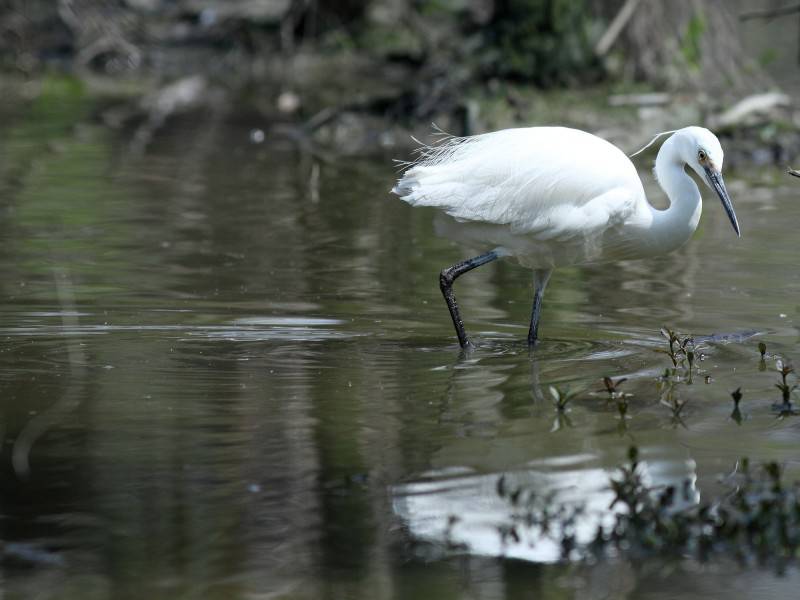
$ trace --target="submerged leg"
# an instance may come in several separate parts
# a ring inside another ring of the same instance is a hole
[[[452,288],[453,282],[461,275],[471,270],[498,258],[498,251],[491,251],[487,253],[458,263],[448,268],[443,269],[440,274],[440,288],[448,307],[458,338],[461,347],[465,348],[471,345],[467,337]]]
[[[531,347],[535,344],[538,338],[538,328],[541,311],[542,300],[546,286],[552,273],[552,269],[534,270],[534,297],[529,331],[528,336],[528,343]]]

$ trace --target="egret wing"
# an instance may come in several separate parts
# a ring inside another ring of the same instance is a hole
[[[420,159],[405,172],[393,191],[411,205],[438,207],[457,220],[507,225],[516,232],[530,234],[540,239],[565,238],[595,232],[624,221],[633,211],[637,201],[645,197],[641,182],[632,163],[617,147],[602,139],[582,131],[558,127],[535,127],[506,130],[464,138],[447,138],[439,145],[422,147]]]

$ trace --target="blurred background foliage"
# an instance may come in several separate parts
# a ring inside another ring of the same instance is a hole
[[[291,133],[296,138],[312,136],[347,152],[348,146],[393,145],[386,124],[412,129],[435,122],[451,132],[465,134],[520,123],[556,121],[596,130],[596,117],[585,107],[605,105],[610,94],[670,93],[669,100],[652,96],[617,99],[619,104],[635,107],[648,132],[683,122],[717,123],[707,121],[741,98],[773,89],[779,58],[795,52],[780,47],[798,35],[782,31],[780,42],[761,44],[759,54],[746,47],[742,16],[755,7],[769,12],[777,6],[774,1],[714,0],[357,0],[6,0],[0,7],[0,67],[6,80],[36,82],[43,74],[62,73],[77,77],[97,95],[133,97],[138,105],[102,114],[107,124],[121,125],[137,116],[153,131],[171,115],[201,106],[224,110],[233,93],[239,106],[248,105],[270,122],[300,123],[302,128]],[[771,109],[787,104],[782,96],[765,99],[770,124],[781,122],[792,128],[794,119],[778,115]],[[757,16],[760,30],[787,26],[783,21]],[[566,94],[542,105],[538,96],[545,90]],[[653,109],[671,102],[671,114],[656,114]]]
[[[482,66],[483,73],[527,80],[542,85],[552,85],[566,83],[579,78],[595,78],[601,72],[591,44],[596,22],[591,16],[589,4],[583,0],[506,0],[498,3],[482,34],[482,45],[486,52]]]
[[[45,64],[59,63],[112,74],[139,69],[157,71],[170,68],[170,57],[190,49],[213,48],[227,66],[236,65],[236,71],[252,70],[258,61],[276,54],[282,57],[301,51],[354,51],[372,58],[420,66],[441,60],[468,69],[472,78],[503,77],[550,87],[617,76],[675,84],[691,71],[721,70],[728,77],[733,70],[754,66],[743,60],[734,33],[739,2],[676,0],[667,3],[651,0],[8,0],[0,8],[0,45],[5,68],[30,73]],[[623,19],[608,48],[598,49],[598,44],[619,16]]]

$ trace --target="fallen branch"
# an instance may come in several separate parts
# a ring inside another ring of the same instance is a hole
[[[800,4],[796,4],[772,9],[755,10],[739,14],[739,20],[744,21],[754,19],[770,19],[782,16],[786,16],[796,13],[800,13]]]
[[[749,96],[742,99],[721,114],[712,117],[709,121],[716,128],[722,128],[751,125],[771,119],[774,111],[791,107],[791,97],[781,92],[773,91]]]
[[[615,17],[598,42],[595,47],[595,54],[599,57],[604,57],[611,48],[633,15],[641,0],[627,0]]]
[[[660,106],[668,104],[672,98],[670,94],[658,92],[649,92],[637,94],[617,94],[609,96],[608,101],[610,106],[618,107],[619,106]]]

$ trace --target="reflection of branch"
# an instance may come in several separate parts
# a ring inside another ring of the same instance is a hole
[[[739,14],[739,19],[743,21],[753,19],[770,19],[781,16],[785,16],[800,12],[800,4],[795,4],[773,9],[755,10]]]
[[[63,396],[44,412],[32,418],[24,427],[17,437],[13,445],[11,463],[18,477],[27,477],[30,472],[29,454],[34,444],[55,424],[66,414],[75,409],[81,400],[76,380],[85,375],[87,360],[86,354],[80,343],[68,341],[67,352],[70,369],[70,384]],[[64,336],[70,336],[78,326],[78,315],[74,295],[70,285],[69,275],[65,270],[57,269],[54,273],[61,314]]]

